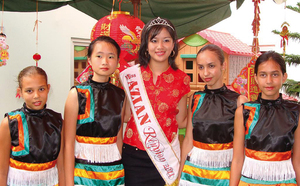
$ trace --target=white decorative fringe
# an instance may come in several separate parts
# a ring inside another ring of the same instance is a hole
[[[195,183],[185,180],[180,180],[179,185],[180,186],[206,186],[208,185],[198,184],[200,183]]]
[[[246,156],[244,162],[242,171],[242,175],[253,179],[269,181],[278,181],[287,180],[295,178],[295,174],[291,160],[292,159],[281,161],[265,161],[257,160],[250,158]]]
[[[202,149],[195,147],[193,147],[189,154],[190,158],[190,162],[196,165],[204,167],[220,168],[225,167],[229,167],[232,160],[233,153],[233,149],[221,150],[208,150]]]
[[[117,161],[121,159],[121,156],[116,143],[110,144],[92,144],[80,143],[75,140],[75,157],[79,159],[87,160],[92,163],[107,163]]]
[[[11,167],[9,167],[7,182],[8,185],[11,186],[53,186],[57,184],[58,184],[58,173],[56,165],[55,167],[46,170],[40,171],[30,171],[18,169]]]

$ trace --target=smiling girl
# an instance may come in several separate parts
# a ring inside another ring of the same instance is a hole
[[[259,56],[255,64],[255,79],[261,91],[256,101],[245,103],[237,109],[235,116],[234,129],[234,151],[231,172],[230,186],[258,186],[262,185],[267,186],[293,186],[300,185],[300,131],[299,127],[300,121],[299,117],[300,105],[295,102],[284,100],[279,92],[280,88],[287,78],[285,62],[281,55],[273,51],[269,51]]]
[[[1,140],[0,150],[1,154],[0,159],[0,185],[19,186],[38,186],[43,185],[47,186],[60,185],[64,185],[63,166],[63,159],[61,141],[62,119],[61,114],[46,108],[46,104],[50,86],[47,82],[47,75],[43,69],[33,66],[28,66],[19,73],[18,79],[19,85],[17,91],[24,100],[23,107],[5,114],[5,117],[0,126],[0,142]]]
[[[181,168],[182,166],[183,170],[181,176],[180,185],[205,185],[224,186],[229,185],[230,170],[230,166],[232,158],[234,115],[236,108],[246,101],[248,101],[246,97],[227,89],[223,82],[224,57],[222,49],[215,45],[209,44],[200,49],[196,57],[200,77],[202,78],[206,85],[204,91],[195,92],[193,96],[190,99],[188,114],[188,121],[186,133],[183,143]]]
[[[122,110],[125,97],[124,91],[120,88],[110,83],[110,76],[117,68],[119,60],[120,48],[116,41],[107,36],[100,36],[90,43],[88,50],[88,61],[93,70],[93,74],[87,81],[76,86],[71,89],[65,104],[65,123],[66,127],[65,134],[65,172],[67,185],[96,185],[107,186],[124,185],[124,173],[123,166],[121,162],[122,130]]]
[[[176,184],[180,158],[180,148],[178,138],[178,127],[184,128],[186,124],[186,104],[187,94],[190,90],[189,83],[189,77],[183,72],[177,68],[175,61],[178,51],[177,38],[175,29],[173,25],[169,20],[158,17],[148,22],[143,29],[141,39],[141,44],[139,52],[139,58],[140,64],[129,68],[125,70],[120,74],[122,82],[130,102],[131,108],[127,107],[126,110],[131,115],[125,131],[123,150],[122,156],[125,170],[125,186],[135,186],[139,185],[148,186],[159,186]]]

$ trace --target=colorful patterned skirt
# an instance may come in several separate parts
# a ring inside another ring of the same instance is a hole
[[[124,185],[124,169],[123,165],[121,161],[121,156],[117,147],[116,141],[116,137],[110,138],[94,138],[86,137],[82,138],[77,136],[75,144],[75,158],[74,181],[74,185],[85,185],[89,186],[93,185],[110,186]],[[97,142],[101,142],[100,144]]]
[[[232,159],[232,149],[220,150],[207,150],[198,148],[194,146],[189,154],[184,166],[183,169],[180,180],[180,186],[200,186],[204,185],[223,186],[228,186],[230,177],[230,163]]]
[[[74,184],[77,185],[85,185],[89,186],[94,185],[109,186],[124,185],[124,169],[123,164],[119,161],[111,163],[88,163],[88,162],[76,159],[75,165],[74,176]]]

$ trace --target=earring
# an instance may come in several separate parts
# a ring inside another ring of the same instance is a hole
[[[174,50],[173,50],[170,56],[170,57],[174,57],[176,53],[175,52]]]
[[[148,58],[149,53],[147,49],[145,52],[145,56]]]

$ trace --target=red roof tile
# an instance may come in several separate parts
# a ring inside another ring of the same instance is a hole
[[[233,36],[231,34],[222,32],[221,32],[206,29],[196,33],[199,35],[210,42],[211,43],[216,45],[223,49],[223,51],[227,53],[228,54],[234,55],[238,55],[253,56],[252,48],[246,44],[239,40]]]
[[[282,97],[283,99],[288,100],[300,102],[300,100],[297,99],[297,98],[287,95],[283,93],[282,92]]]

